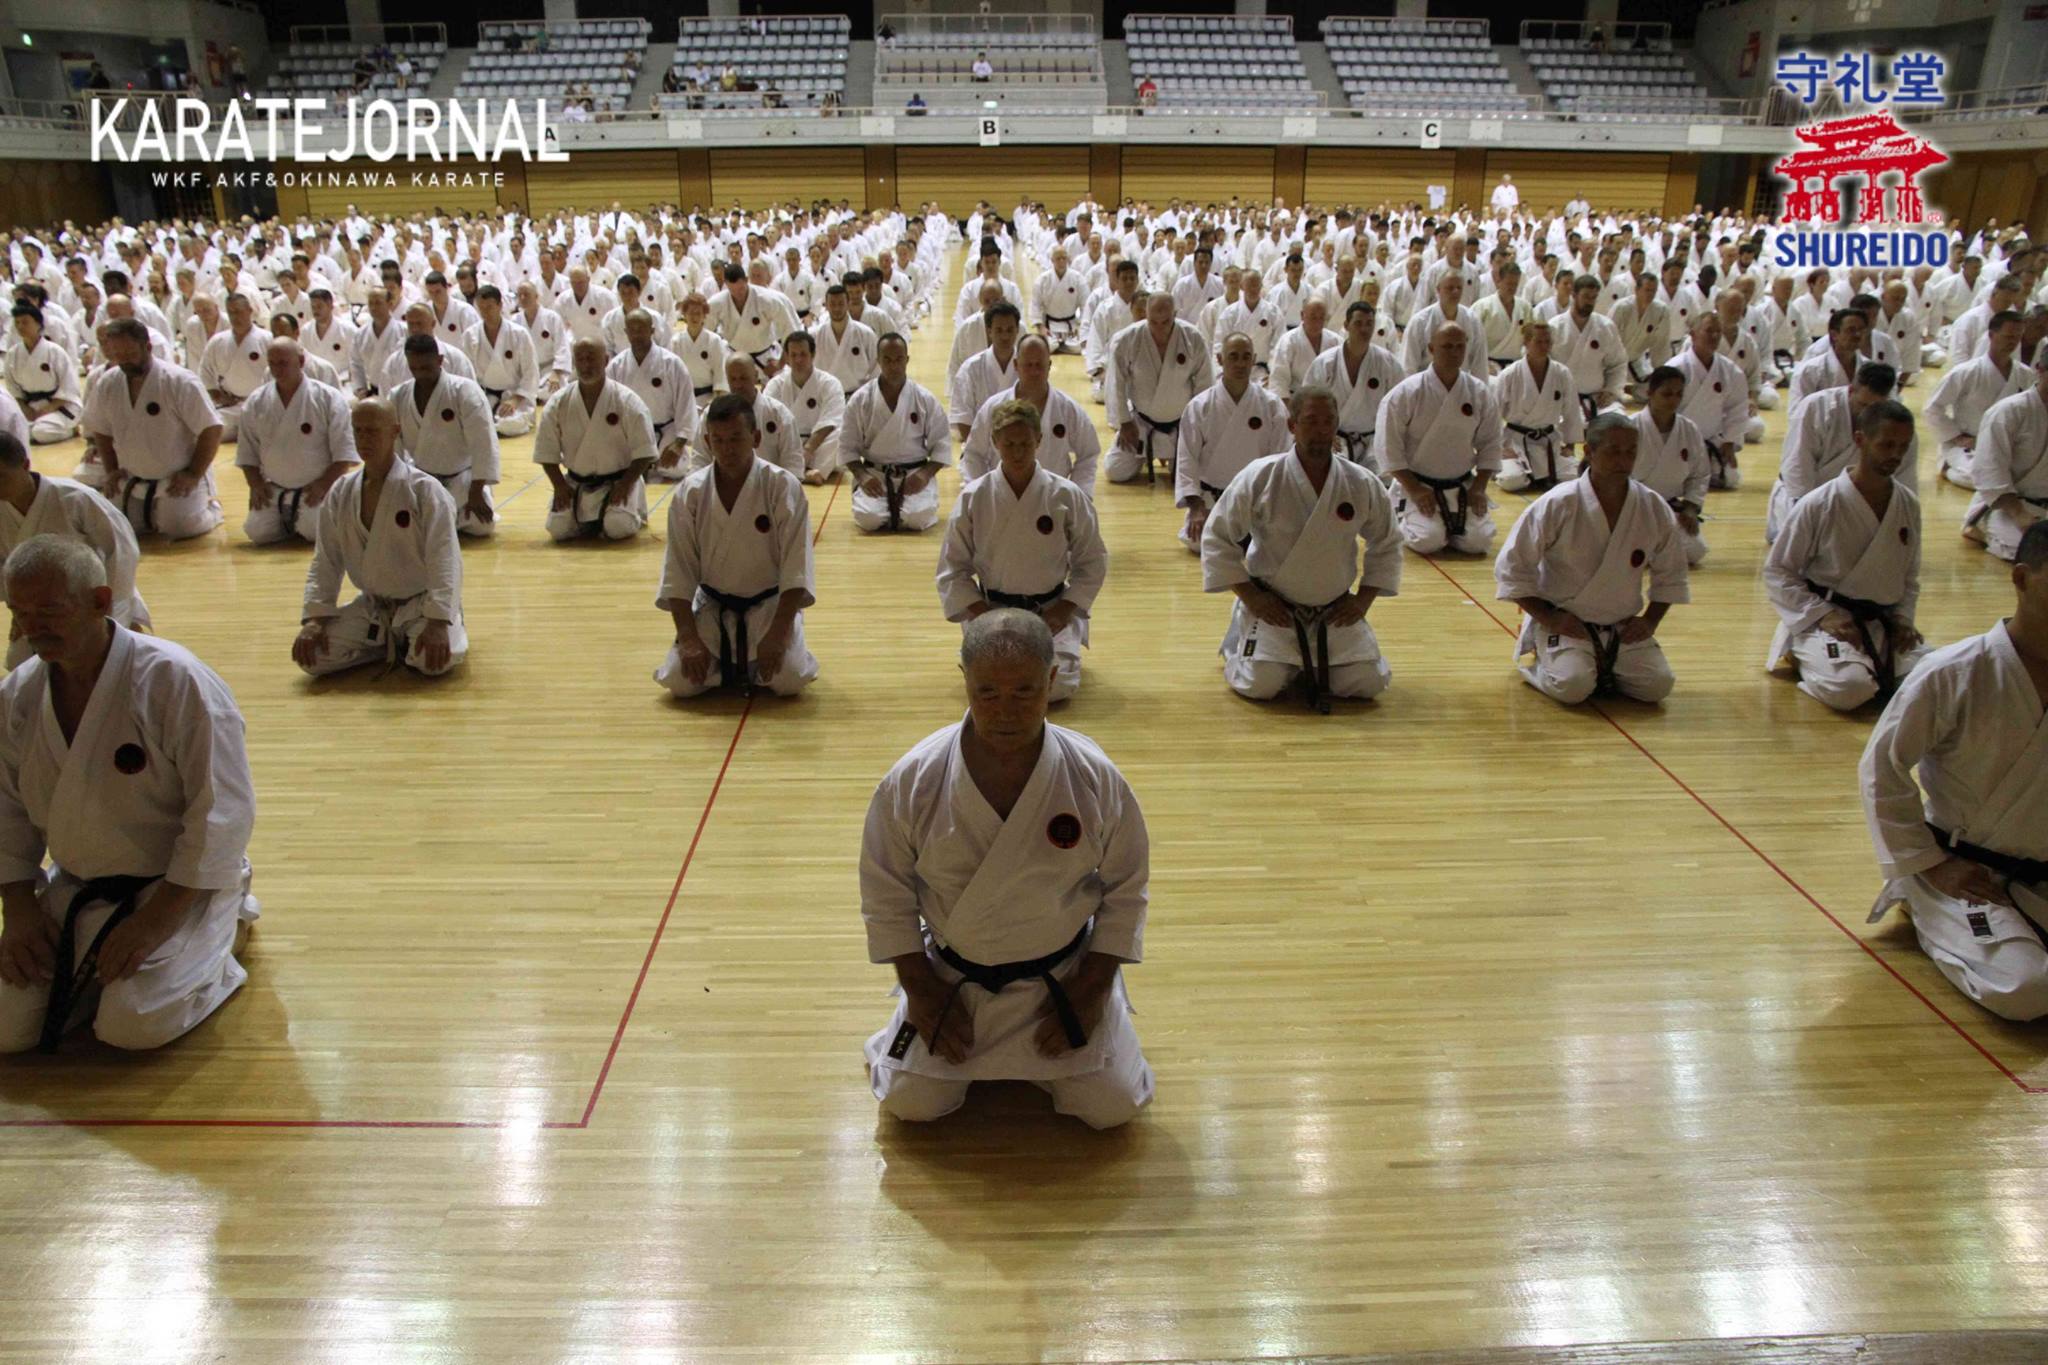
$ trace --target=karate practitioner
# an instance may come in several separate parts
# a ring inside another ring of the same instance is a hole
[[[477,371],[476,379],[490,403],[496,434],[502,437],[529,435],[537,418],[540,386],[540,376],[532,335],[505,316],[501,292],[495,285],[484,285],[478,289],[476,308],[480,319],[462,337],[462,349],[469,355]]]
[[[785,406],[767,396],[759,381],[759,368],[750,357],[728,352],[725,373],[726,390],[751,405],[758,435],[755,450],[759,457],[801,479],[805,471],[803,449],[797,438],[795,419]],[[649,476],[662,481],[678,480],[712,464],[712,452],[700,421],[687,465],[658,463]]]
[[[795,427],[795,436],[802,448],[804,484],[821,485],[835,478],[839,470],[840,429],[845,415],[846,393],[837,377],[816,365],[816,343],[811,333],[800,329],[784,339],[784,367],[766,384],[764,391],[789,411]]]
[[[1332,391],[1306,384],[1294,394],[1289,421],[1293,450],[1261,458],[1237,474],[1208,514],[1201,541],[1204,591],[1231,591],[1237,598],[1220,650],[1226,683],[1239,694],[1258,701],[1276,697],[1298,679],[1306,684],[1311,705],[1327,714],[1332,696],[1369,700],[1385,689],[1392,675],[1365,615],[1378,597],[1398,595],[1402,547],[1386,491],[1376,474],[1348,460],[1336,458],[1338,403]]]
[[[1267,388],[1283,402],[1290,398],[1295,387],[1307,381],[1307,375],[1315,359],[1324,352],[1340,345],[1343,338],[1326,327],[1327,307],[1321,297],[1312,297],[1302,304],[1300,325],[1287,331],[1273,350]]]
[[[778,367],[782,340],[801,326],[787,299],[766,288],[752,286],[741,266],[729,264],[722,270],[725,289],[708,299],[708,321],[734,351],[748,355],[771,377]]]
[[[840,453],[853,484],[851,518],[862,531],[924,531],[937,524],[939,509],[936,471],[953,460],[945,412],[934,395],[907,376],[908,342],[893,331],[878,340],[879,374],[848,401]]]
[[[225,302],[230,327],[208,338],[197,370],[223,425],[223,442],[237,441],[242,403],[269,378],[265,360],[266,338],[255,329],[253,308],[246,295],[230,294]]]
[[[8,346],[0,369],[8,396],[16,402],[29,422],[32,444],[49,444],[67,440],[77,434],[81,401],[77,366],[71,354],[44,333],[45,313],[29,303],[16,303],[11,311],[17,338]]]
[[[1903,901],[1922,949],[1961,993],[2001,1018],[2024,1022],[2048,1015],[2048,819],[2048,525],[2037,522],[2019,540],[2012,577],[2019,600],[2014,614],[1985,632],[1930,654],[1880,715],[1862,758],[1859,775],[1865,813],[1885,883],[1873,908],[1873,918]]]
[[[1867,406],[1855,419],[1855,457],[1844,472],[1799,499],[1772,543],[1763,569],[1766,589],[1781,621],[1765,658],[1766,669],[1777,670],[1789,656],[1801,690],[1837,711],[1851,711],[1874,699],[1886,699],[1927,655],[1927,646],[1913,624],[1919,589],[1921,529],[1918,497],[1895,476],[1913,445],[1913,414],[1896,400],[1884,399]]]
[[[607,377],[603,342],[587,337],[574,343],[571,355],[577,382],[550,399],[536,430],[533,458],[549,479],[554,495],[545,528],[557,543],[601,532],[606,540],[628,540],[645,528],[649,515],[643,477],[657,459],[653,425],[644,403],[623,385]]]
[[[403,664],[424,676],[440,676],[465,659],[468,641],[461,611],[462,569],[454,501],[440,480],[398,455],[399,422],[393,407],[383,399],[357,400],[350,413],[352,439],[363,466],[344,475],[319,507],[315,553],[307,574],[301,630],[292,647],[292,659],[309,675],[323,676],[377,661]],[[344,574],[359,592],[345,607],[338,604]]]
[[[1602,286],[1598,277],[1585,273],[1572,280],[1570,309],[1553,319],[1553,356],[1573,373],[1580,401],[1588,422],[1601,410],[1619,410],[1628,372],[1624,345],[1611,319],[1595,310]]]
[[[544,306],[538,286],[531,279],[521,282],[514,293],[517,305],[514,317],[532,340],[539,387],[534,399],[537,405],[543,405],[570,382],[569,349],[571,340],[561,316],[553,307]]]
[[[1189,400],[1215,382],[1210,350],[1195,327],[1175,317],[1171,295],[1157,294],[1148,297],[1144,322],[1134,322],[1117,333],[1110,347],[1110,380],[1106,387],[1108,419],[1118,429],[1118,438],[1105,460],[1105,471],[1112,483],[1130,482],[1144,474],[1149,483],[1154,477],[1154,459],[1171,460],[1179,423]]]
[[[119,319],[107,324],[104,348],[109,363],[87,393],[82,423],[103,471],[102,491],[126,516],[138,537],[154,533],[176,541],[208,533],[224,521],[211,468],[221,440],[222,424],[199,379],[189,371],[153,359],[147,328],[136,319]]]
[[[403,353],[410,377],[390,394],[397,415],[400,449],[414,465],[440,482],[456,504],[458,534],[487,538],[497,530],[491,489],[501,478],[499,441],[488,397],[477,383],[445,369],[446,350],[430,337],[409,338]]]
[[[87,544],[41,534],[15,548],[4,565],[7,602],[35,654],[0,685],[0,1051],[55,1050],[69,1029],[89,1019],[100,1041],[123,1050],[149,1049],[171,1042],[205,1019],[247,979],[234,954],[238,927],[257,916],[246,849],[254,818],[254,794],[244,745],[243,718],[223,681],[181,646],[116,625],[102,560]]]
[[[1708,554],[1701,521],[1712,468],[1705,452],[1706,442],[1696,425],[1679,410],[1684,392],[1684,375],[1672,365],[1661,365],[1651,372],[1644,385],[1647,407],[1632,418],[1638,433],[1637,455],[1632,477],[1665,499],[1677,517],[1689,567],[1700,565]]]
[[[1238,474],[1257,459],[1287,451],[1292,444],[1287,403],[1265,387],[1252,382],[1256,347],[1244,333],[1231,333],[1221,347],[1221,378],[1187,404],[1177,436],[1174,476],[1176,505],[1187,510],[1179,539],[1193,554],[1202,554],[1203,528],[1212,506]]]
[[[2042,369],[2029,390],[1997,402],[1984,416],[1973,458],[1976,489],[1965,518],[1965,535],[1981,542],[1994,556],[2011,562],[2027,529],[2048,517],[2048,369]]]
[[[1001,402],[987,417],[1000,462],[997,468],[965,484],[956,499],[939,560],[936,585],[947,620],[966,623],[999,606],[1037,613],[1053,636],[1056,661],[1049,700],[1056,703],[1075,696],[1081,680],[1081,650],[1088,642],[1088,614],[1105,580],[1108,562],[1092,499],[1073,483],[1043,467],[1038,460],[1042,418],[1028,401],[1012,399]]]
[[[1055,247],[1050,256],[1050,269],[1040,273],[1032,289],[1032,314],[1034,330],[1051,341],[1058,352],[1074,353],[1074,339],[1078,334],[1078,316],[1087,293],[1085,281],[1081,272],[1069,270],[1069,254],[1064,247]]]
[[[1514,651],[1520,672],[1530,685],[1563,704],[1574,705],[1610,691],[1649,704],[1666,698],[1676,682],[1654,634],[1671,605],[1689,601],[1688,568],[1676,517],[1663,498],[1631,477],[1638,443],[1637,427],[1625,415],[1602,413],[1588,425],[1585,473],[1547,492],[1517,520],[1496,562],[1497,599],[1517,602],[1526,616]],[[1648,607],[1644,605],[1643,578],[1649,578]]]
[[[304,354],[296,341],[281,338],[271,341],[265,356],[271,378],[250,394],[243,407],[235,462],[249,486],[249,509],[242,529],[253,544],[277,544],[295,536],[307,543],[314,542],[321,503],[357,459],[349,418],[349,402],[340,390],[306,377]]]
[[[807,502],[798,476],[757,456],[759,437],[753,404],[735,393],[714,399],[700,425],[712,463],[691,473],[671,501],[665,558],[656,605],[674,618],[676,640],[653,678],[679,698],[690,698],[719,687],[748,691],[759,685],[781,696],[794,696],[818,675],[818,664],[805,645],[801,613],[816,601]]]
[[[1440,326],[1430,345],[1431,365],[1398,384],[1384,405],[1376,438],[1375,462],[1397,485],[1393,503],[1403,541],[1420,554],[1434,554],[1447,548],[1463,553],[1488,553],[1496,531],[1485,487],[1503,463],[1503,419],[1487,383],[1464,366],[1470,340],[1462,326]]]
[[[2035,372],[2018,358],[2024,327],[2023,315],[2009,310],[1993,316],[1988,333],[1986,354],[1951,365],[1925,404],[1922,413],[1940,445],[1939,476],[1960,487],[1974,490],[1976,480],[1971,470],[1977,432],[1986,413],[1996,402],[2024,391],[2034,383]]]
[[[875,375],[878,337],[869,325],[852,320],[848,313],[846,288],[842,283],[828,287],[825,296],[826,321],[814,331],[814,363],[839,380],[844,394],[851,394]]]
[[[1435,284],[1435,301],[1412,315],[1404,331],[1402,361],[1405,370],[1412,375],[1427,369],[1431,362],[1431,343],[1437,331],[1448,325],[1457,325],[1467,338],[1465,370],[1483,383],[1491,374],[1488,358],[1482,346],[1483,334],[1475,314],[1461,302],[1465,287],[1464,277],[1457,269],[1443,272]]]
[[[1102,1130],[1126,1123],[1151,1100],[1154,1077],[1139,1048],[1120,969],[1141,959],[1149,862],[1144,817],[1127,782],[1095,743],[1045,720],[1056,662],[1051,631],[1032,613],[998,608],[966,624],[961,655],[969,715],[918,743],[882,780],[870,805],[863,837],[861,891],[870,960],[894,967],[900,996],[890,1022],[865,1042],[870,1085],[884,1112],[906,1122],[939,1119],[959,1108],[974,1080],[1026,1080],[1049,1091],[1054,1109]]]
[[[1339,452],[1355,464],[1372,468],[1380,410],[1386,398],[1406,376],[1393,352],[1374,342],[1378,311],[1372,302],[1362,299],[1346,307],[1344,343],[1318,356],[1307,371],[1306,383],[1330,389],[1339,399]]]
[[[1041,415],[1038,461],[1050,471],[1072,481],[1092,499],[1102,446],[1093,422],[1076,401],[1050,383],[1052,355],[1050,343],[1042,336],[1020,338],[1016,354],[1017,383],[993,395],[980,409],[961,454],[962,481],[976,479],[996,468],[1000,460],[988,423],[998,405],[1013,398],[1029,402]]]
[[[949,417],[956,441],[964,442],[971,428],[973,419],[983,403],[996,392],[1016,383],[1015,348],[1021,332],[1019,311],[1010,303],[997,303],[982,316],[989,345],[967,358],[951,378],[948,390]]]
[[[1818,391],[1794,407],[1790,415],[1778,479],[1767,507],[1765,542],[1773,540],[1794,505],[1809,492],[1835,478],[1855,458],[1855,428],[1862,412],[1893,394],[1895,372],[1887,365],[1867,361],[1858,371],[1855,384]],[[1897,474],[1900,482],[1917,495],[1917,435]]]
[[[353,335],[349,364],[349,375],[356,398],[374,396],[381,392],[386,372],[393,357],[399,353],[408,335],[405,325],[391,316],[390,297],[381,288],[368,295],[368,318]]]
[[[134,585],[140,549],[126,518],[93,489],[72,480],[33,473],[27,443],[14,433],[0,431],[0,559],[32,536],[52,535],[85,543],[102,559],[111,595],[109,617],[118,624],[134,629],[150,626],[149,612]],[[18,668],[33,653],[18,619],[12,625],[6,659],[7,669]]]
[[[1583,442],[1585,417],[1570,371],[1552,361],[1552,337],[1550,323],[1533,321],[1523,324],[1517,344],[1519,355],[1494,377],[1490,388],[1504,420],[1506,453],[1498,480],[1499,486],[1510,492],[1543,491],[1578,474],[1574,448]]]
[[[625,345],[607,362],[606,377],[630,390],[644,405],[653,424],[658,468],[679,468],[686,458],[699,418],[690,373],[679,357],[655,343],[656,320],[649,311],[637,307],[624,314]]]
[[[1698,427],[1705,441],[1710,468],[1710,488],[1732,490],[1742,485],[1738,461],[1749,419],[1747,382],[1738,364],[1720,351],[1722,335],[1719,316],[1710,311],[1694,316],[1689,325],[1690,344],[1673,357],[1671,364],[1684,379],[1685,387],[1680,409]]]

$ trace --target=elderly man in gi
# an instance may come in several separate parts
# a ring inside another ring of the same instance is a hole
[[[1602,286],[1599,277],[1585,273],[1572,280],[1570,308],[1553,319],[1553,355],[1572,372],[1580,401],[1588,422],[1600,411],[1619,408],[1628,376],[1627,356],[1619,333],[1610,318],[1596,310]]]
[[[1093,422],[1076,401],[1050,383],[1052,348],[1046,337],[1034,335],[1020,339],[1016,353],[1017,383],[991,396],[979,409],[961,454],[962,481],[976,479],[996,468],[1000,460],[988,422],[997,406],[1013,398],[1028,401],[1041,416],[1038,461],[1050,471],[1072,481],[1092,499],[1102,446]]]
[[[255,814],[242,715],[225,683],[184,648],[114,623],[103,561],[88,545],[55,536],[35,536],[12,550],[4,568],[7,602],[36,655],[0,684],[0,1051],[56,1050],[68,1030],[89,1020],[98,1039],[117,1048],[139,1050],[166,1045],[205,1019],[247,979],[234,954],[239,927],[257,917],[246,850]]]
[[[1031,308],[1034,330],[1049,340],[1057,350],[1072,353],[1074,340],[1079,334],[1078,317],[1087,293],[1086,282],[1081,272],[1069,269],[1069,254],[1064,247],[1055,247],[1050,256],[1050,268],[1040,273],[1033,286]]]
[[[255,327],[253,306],[245,294],[229,294],[225,304],[230,326],[206,340],[197,371],[224,425],[223,442],[237,441],[242,404],[269,376],[265,360],[266,336]]]
[[[1324,353],[1341,345],[1344,338],[1326,326],[1328,314],[1327,305],[1320,296],[1313,296],[1302,304],[1300,324],[1285,333],[1274,348],[1267,387],[1283,402],[1291,397],[1294,388],[1308,381],[1307,376],[1315,360]]]
[[[1071,699],[1080,685],[1081,651],[1088,641],[1088,614],[1105,580],[1108,560],[1092,500],[1073,482],[1045,468],[1038,460],[1042,419],[1037,408],[1025,400],[1004,400],[987,417],[1000,462],[997,468],[965,484],[956,500],[939,561],[936,585],[947,620],[966,623],[999,606],[1038,613],[1054,636],[1057,662],[1050,701]]]
[[[1840,474],[1803,496],[1788,515],[1768,553],[1763,572],[1766,589],[1780,619],[1764,664],[1775,672],[1789,656],[1803,691],[1836,711],[1851,711],[1874,699],[1887,699],[1928,653],[1913,621],[1919,590],[1921,522],[1918,496],[1895,475],[1914,446],[1912,413],[1894,400],[1883,399],[1868,406],[1856,417],[1853,460]]]
[[[840,430],[844,420],[846,392],[838,378],[816,364],[816,343],[811,333],[800,329],[784,339],[784,366],[764,387],[764,392],[789,410],[803,457],[803,483],[821,486],[836,476],[839,469]]]
[[[780,696],[794,696],[818,675],[818,662],[805,645],[801,612],[816,602],[807,502],[798,476],[759,457],[755,409],[746,398],[730,393],[713,400],[700,425],[712,462],[692,472],[670,502],[666,551],[656,605],[674,617],[676,640],[653,678],[678,698],[691,698],[721,687],[750,693],[758,685]]]
[[[1116,443],[1105,459],[1105,471],[1111,482],[1131,482],[1142,474],[1151,481],[1155,459],[1171,460],[1179,424],[1188,402],[1215,382],[1210,350],[1195,327],[1176,317],[1171,296],[1158,293],[1147,299],[1145,321],[1132,323],[1117,333],[1110,346],[1110,381],[1106,389],[1109,422],[1119,430]]]
[[[1356,464],[1371,467],[1380,410],[1386,398],[1407,375],[1392,351],[1374,341],[1378,315],[1375,303],[1363,298],[1346,307],[1344,343],[1321,354],[1309,367],[1305,382],[1329,389],[1339,397],[1339,452]]]
[[[1154,1079],[1139,1046],[1120,970],[1141,959],[1150,859],[1142,811],[1127,782],[1095,743],[1045,720],[1057,666],[1052,631],[1033,613],[1002,607],[966,623],[961,655],[969,715],[920,742],[884,776],[871,803],[863,836],[861,888],[870,959],[894,967],[900,996],[892,1019],[864,1045],[871,1087],[884,1112],[907,1122],[939,1119],[959,1108],[974,1080],[1025,1080],[1050,1092],[1054,1109],[1102,1130],[1125,1124],[1151,1100]]]
[[[1808,493],[1838,476],[1854,458],[1856,421],[1865,410],[1893,394],[1896,374],[1889,365],[1868,361],[1859,368],[1853,385],[1826,389],[1809,396],[1792,409],[1781,458],[1780,474],[1767,506],[1765,542],[1774,540],[1793,506]],[[1897,472],[1898,481],[1917,494],[1918,447],[1916,438]]]
[[[1696,425],[1680,411],[1685,381],[1681,372],[1668,364],[1653,369],[1645,382],[1647,406],[1632,418],[1638,433],[1637,456],[1632,476],[1665,500],[1677,517],[1689,567],[1697,567],[1709,553],[1702,531],[1702,514],[1711,476],[1711,463],[1705,454],[1706,442]]]
[[[1638,445],[1637,427],[1625,415],[1602,413],[1588,425],[1585,474],[1546,493],[1517,520],[1496,561],[1497,599],[1517,602],[1526,616],[1515,650],[1520,673],[1529,684],[1561,703],[1575,706],[1598,694],[1616,694],[1652,704],[1669,695],[1676,681],[1654,634],[1671,605],[1689,600],[1688,567],[1677,519],[1664,498],[1631,477]],[[1650,583],[1647,609],[1642,585],[1646,576]]]
[[[2048,525],[2036,522],[2019,539],[2012,576],[2018,600],[2014,613],[1988,631],[1934,652],[1908,678],[1876,723],[1858,770],[1864,810],[1885,882],[1873,910],[1873,919],[1900,902],[1907,906],[1921,947],[1959,991],[1995,1015],[2022,1023],[2048,1016],[2048,764]]]
[[[1940,476],[1962,488],[1975,489],[1975,478],[1971,471],[1977,431],[1986,413],[1997,401],[2024,392],[2034,382],[2035,372],[2018,357],[2026,322],[2019,312],[2008,310],[1993,316],[1987,336],[1988,350],[1977,358],[1952,364],[1924,405],[1923,414],[1940,445]]]
[[[656,469],[679,469],[686,458],[697,423],[698,411],[690,372],[678,356],[655,341],[656,320],[648,310],[636,307],[624,314],[625,345],[607,362],[606,377],[632,391],[643,403],[653,424],[657,454]]]
[[[391,392],[391,405],[398,415],[400,449],[415,465],[441,482],[457,505],[459,534],[486,538],[495,533],[496,525],[491,489],[500,479],[500,449],[488,395],[473,381],[447,371],[443,360],[449,352],[430,337],[408,338],[404,355],[410,377]]]
[[[362,467],[343,476],[320,507],[315,551],[306,582],[301,631],[292,646],[293,660],[310,675],[322,676],[378,661],[399,662],[428,677],[444,674],[465,658],[468,643],[461,610],[462,570],[454,500],[440,481],[398,455],[399,419],[385,399],[365,399],[353,404],[351,423]],[[338,603],[344,575],[360,591],[345,607]]]
[[[1504,451],[1502,417],[1487,383],[1463,365],[1469,350],[1468,334],[1458,325],[1440,326],[1430,345],[1431,365],[1398,384],[1382,407],[1375,462],[1396,484],[1394,504],[1403,540],[1420,554],[1446,550],[1482,555],[1490,550],[1496,530],[1486,493],[1487,483],[1500,470]]]
[[[1711,469],[1710,488],[1733,490],[1742,485],[1738,460],[1749,419],[1747,381],[1739,365],[1720,350],[1722,333],[1719,315],[1709,310],[1691,319],[1689,327],[1690,344],[1672,357],[1671,364],[1686,381],[1680,409],[1699,428],[1706,442]]]
[[[540,386],[540,374],[532,335],[505,315],[500,289],[491,284],[479,288],[475,307],[480,319],[461,337],[461,349],[467,353],[477,371],[476,380],[489,400],[497,436],[529,435],[537,418]]]
[[[753,411],[759,457],[801,479],[806,470],[802,445],[798,439],[795,418],[786,407],[767,395],[760,383],[760,369],[750,357],[729,352],[725,370],[726,391],[748,403]],[[686,468],[679,464],[658,464],[650,476],[663,480],[676,480],[712,464],[712,452],[700,420]]]
[[[945,412],[934,395],[907,375],[908,342],[893,331],[879,338],[879,374],[848,401],[840,455],[853,482],[851,518],[862,531],[925,531],[938,523],[939,503],[936,479],[938,469],[953,462]]]
[[[297,341],[281,338],[271,341],[266,355],[271,378],[251,393],[243,405],[235,463],[249,483],[249,510],[242,530],[255,545],[277,544],[297,537],[308,544],[314,542],[321,503],[357,459],[349,417],[349,400],[336,388],[307,378],[304,355]]]
[[[82,424],[102,468],[102,491],[126,516],[138,537],[154,533],[176,541],[208,533],[224,521],[211,468],[220,443],[223,426],[199,379],[189,371],[153,358],[147,327],[135,319],[119,319],[107,324],[105,347],[108,364],[88,390]]]
[[[31,470],[28,444],[17,433],[0,431],[0,559],[26,540],[41,534],[84,542],[102,559],[111,595],[109,615],[117,624],[133,629],[150,625],[149,612],[134,584],[139,557],[138,542],[126,518],[95,490],[73,480],[38,474]],[[6,668],[18,668],[33,652],[18,620],[13,623],[6,656]]]
[[[643,478],[656,461],[655,431],[647,408],[629,388],[607,376],[603,342],[586,337],[574,343],[572,357],[577,383],[557,394],[544,409],[535,436],[533,458],[549,479],[553,497],[545,528],[558,543],[596,534],[613,541],[632,538],[646,526],[649,513]]]
[[[552,295],[544,301],[534,280],[525,280],[515,290],[516,306],[513,317],[532,339],[539,387],[536,396],[537,404],[544,404],[571,381],[569,349],[572,339],[562,318],[552,305]]]
[[[1213,505],[1237,474],[1256,460],[1288,450],[1291,444],[1288,404],[1265,387],[1252,382],[1256,351],[1252,340],[1242,333],[1231,333],[1220,348],[1222,374],[1216,383],[1191,400],[1183,414],[1177,436],[1174,476],[1176,505],[1187,511],[1179,539],[1192,553],[1201,554],[1203,526]]]
[[[1965,517],[1964,535],[1983,544],[1994,556],[2011,562],[2027,529],[2048,517],[2048,368],[2043,368],[2027,391],[1996,402],[1985,415],[1972,457],[1976,488]]]
[[[1398,594],[1401,570],[1401,543],[1388,496],[1378,477],[1360,465],[1333,456],[1337,448],[1337,398],[1330,390],[1304,384],[1290,403],[1291,450],[1257,459],[1230,482],[1204,522],[1201,553],[1204,591],[1234,593],[1233,615],[1220,647],[1225,681],[1235,692],[1254,700],[1272,700],[1298,680],[1306,686],[1311,705],[1327,715],[1332,697],[1370,699],[1384,690],[1392,677],[1365,614],[1379,597]]]
[[[1576,477],[1577,463],[1572,449],[1583,442],[1585,418],[1570,371],[1552,359],[1552,330],[1548,322],[1533,321],[1522,324],[1517,346],[1519,356],[1492,378],[1491,390],[1504,420],[1506,453],[1498,483],[1506,491],[1546,491],[1558,482]]]
[[[1412,375],[1427,369],[1432,360],[1431,344],[1437,332],[1444,327],[1454,325],[1460,328],[1468,342],[1462,367],[1483,383],[1491,376],[1489,361],[1482,344],[1483,334],[1475,314],[1461,302],[1465,287],[1463,276],[1455,269],[1440,275],[1435,286],[1436,300],[1413,315],[1404,331],[1402,361],[1405,370]]]

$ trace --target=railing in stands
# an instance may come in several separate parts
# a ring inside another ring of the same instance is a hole
[[[1388,34],[1415,36],[1444,36],[1486,39],[1490,44],[1490,27],[1485,20],[1460,19],[1346,16],[1331,15],[1321,21],[1320,30],[1323,34],[1371,35]]]
[[[288,39],[294,46],[309,43],[330,43],[353,44],[372,47],[380,43],[427,43],[447,47],[447,25],[438,22],[394,23],[362,26],[344,25],[297,25],[288,30]]]
[[[1639,38],[1644,49],[1669,50],[1672,46],[1670,24],[1658,22],[1644,23],[1599,21],[1525,20],[1520,27],[1521,46],[1528,47],[1532,39],[1575,41],[1587,47],[1613,53],[1625,53],[1635,49]]]
[[[896,45],[970,46],[977,41],[1002,37],[1029,38],[1065,38],[1075,42],[1099,40],[1100,32],[1092,16],[1035,13],[971,15],[916,14],[895,13],[881,16],[876,31],[878,38],[884,26],[891,30]]]
[[[1197,14],[1162,12],[1146,12],[1127,15],[1124,21],[1126,40],[1135,21],[1176,21],[1171,27],[1193,28],[1198,24],[1201,29],[1234,28],[1259,32],[1284,32],[1291,36],[1294,31],[1294,21],[1291,15],[1244,16],[1227,14]],[[1186,21],[1184,26],[1177,21]]]
[[[613,24],[632,21],[613,19],[522,19],[483,22],[479,24],[479,46],[487,39],[503,41],[529,33],[544,31],[553,36],[571,37],[587,35],[597,36],[614,33]],[[645,18],[638,21],[641,37],[651,36],[651,26]]]

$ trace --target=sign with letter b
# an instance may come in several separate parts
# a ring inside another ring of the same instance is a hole
[[[1000,147],[1000,121],[997,116],[985,115],[979,119],[979,144],[984,147]]]

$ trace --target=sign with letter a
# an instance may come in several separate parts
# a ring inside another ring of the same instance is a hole
[[[979,145],[986,147],[998,147],[1001,142],[999,117],[988,115],[979,119]]]

